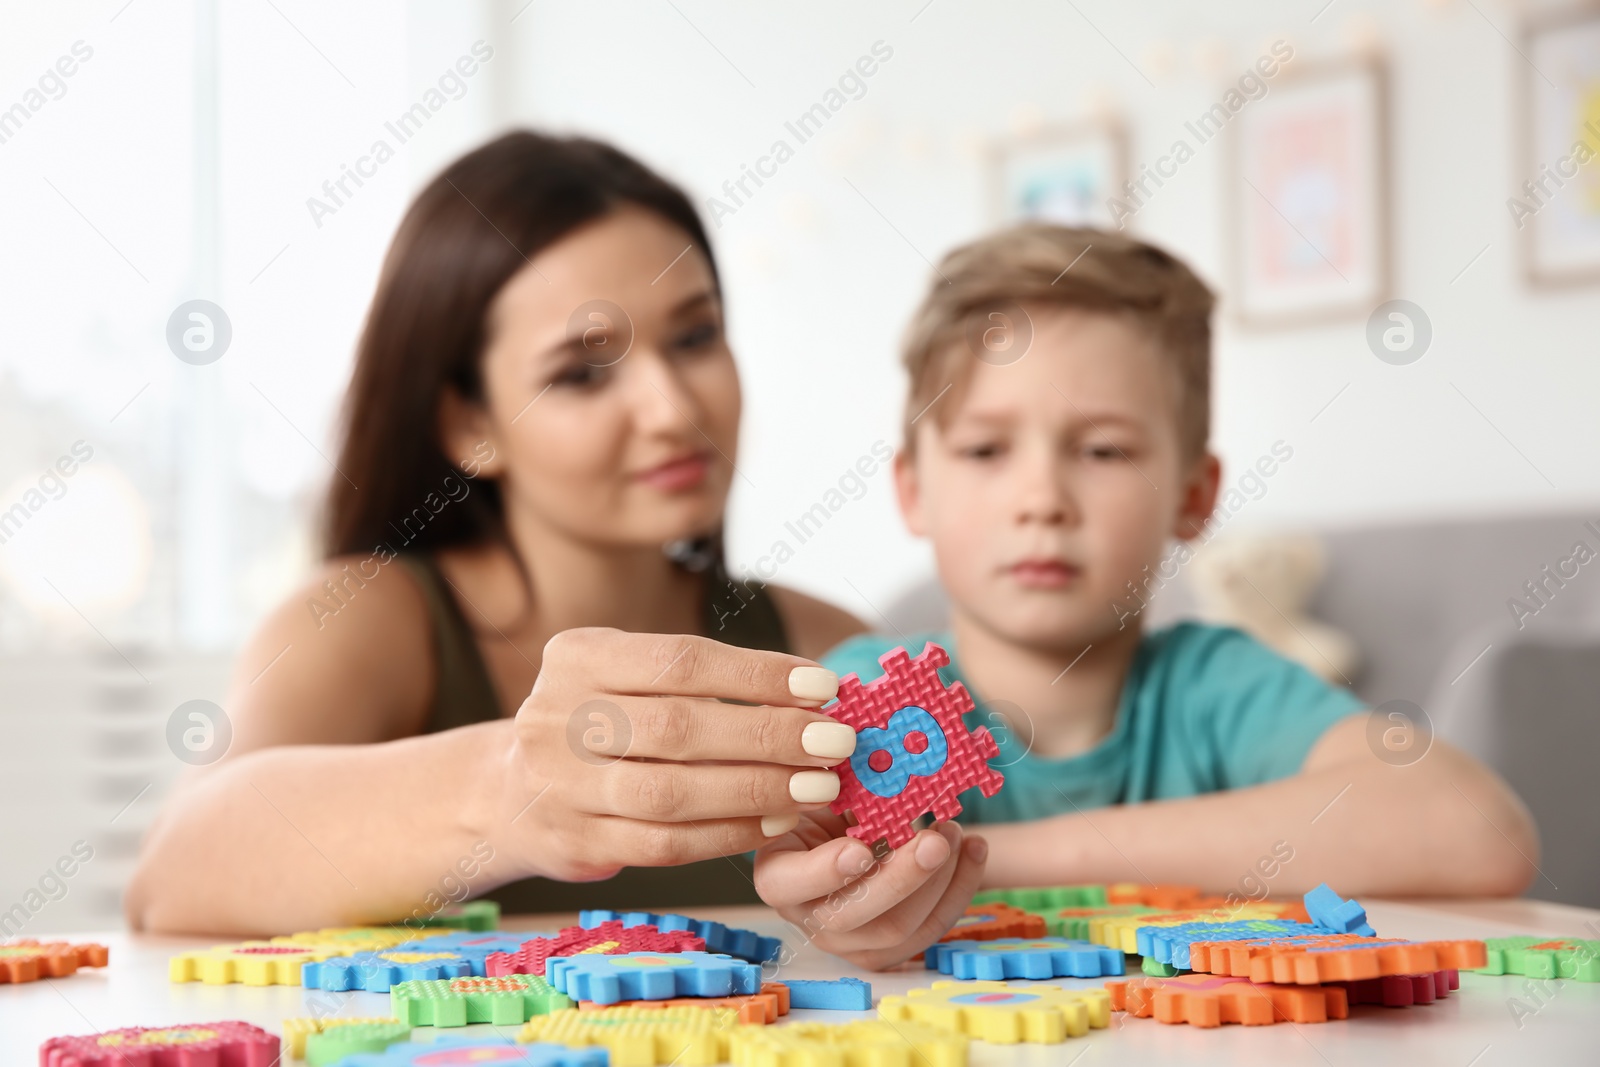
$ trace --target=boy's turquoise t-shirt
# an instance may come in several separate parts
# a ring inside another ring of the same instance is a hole
[[[973,789],[962,794],[963,824],[1023,821],[1107,805],[1186,797],[1259,784],[1296,773],[1316,740],[1336,721],[1366,709],[1359,697],[1326,682],[1237,629],[1193,622],[1183,622],[1145,635],[1129,669],[1112,732],[1090,751],[1066,758],[1043,758],[1029,752],[1028,721],[1021,715],[1005,716],[1005,705],[986,705],[982,693],[972,692],[977,709],[965,717],[969,728],[987,725],[998,743],[998,756],[989,762],[1007,779],[1001,791],[988,799]],[[856,673],[865,685],[882,674],[877,658],[902,643],[893,637],[866,634],[846,641],[822,658],[823,664],[840,675]],[[947,685],[964,679],[950,634],[915,634],[905,647],[915,657],[930,640],[949,651],[951,663],[939,673]]]

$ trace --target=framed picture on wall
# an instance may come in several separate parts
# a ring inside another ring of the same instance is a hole
[[[1518,232],[1526,275],[1535,286],[1600,281],[1600,10],[1592,9],[1534,22],[1526,29],[1523,51],[1530,62],[1524,64],[1523,99],[1518,122],[1522,141],[1508,209]]]
[[[1349,316],[1364,316],[1389,296],[1387,115],[1386,73],[1380,60],[1362,57],[1320,66],[1288,68],[1266,96],[1249,103],[1233,120],[1232,173],[1228,179],[1232,312],[1241,323],[1251,326],[1289,326]]]
[[[1118,193],[1127,176],[1127,138],[1120,124],[1108,121],[1049,127],[1029,136],[1008,139],[993,146],[990,157],[992,215],[999,225],[1035,219],[1070,225],[1089,225],[1115,228],[1107,202]]]

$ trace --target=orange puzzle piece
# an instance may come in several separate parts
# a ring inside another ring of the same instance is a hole
[[[1153,1017],[1167,1024],[1187,1023],[1200,1028],[1214,1028],[1223,1024],[1266,1025],[1284,1021],[1299,1023],[1319,1023],[1349,1017],[1347,991],[1339,986],[1308,986],[1256,984],[1240,977],[1190,974],[1166,979],[1149,978],[1106,982],[1113,1008],[1141,1018]]]
[[[788,1014],[790,1007],[790,989],[783,982],[763,982],[758,993],[710,998],[689,997],[658,1000],[627,1000],[605,1005],[587,1001],[578,1001],[578,1010],[597,1010],[624,1006],[648,1009],[676,1007],[693,1007],[736,1010],[740,1022],[750,1024],[769,1024],[775,1022],[779,1016]]]
[[[1413,942],[1345,934],[1239,941],[1197,942],[1190,946],[1190,964],[1192,971],[1247,978],[1254,983],[1289,983],[1303,985],[1340,981],[1357,981],[1391,975],[1419,974],[1454,969],[1468,969],[1487,965],[1486,947],[1482,941],[1466,940]]]
[[[105,967],[109,958],[107,946],[94,943],[74,945],[64,942],[47,942],[25,939],[0,945],[0,984],[35,981],[41,977],[63,977],[73,974],[81,967]]]
[[[1046,936],[1046,922],[1043,916],[997,901],[989,903],[970,905],[962,916],[939,941],[966,940],[986,941],[1007,938],[1036,938]]]

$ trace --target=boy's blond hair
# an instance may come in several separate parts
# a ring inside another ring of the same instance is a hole
[[[1193,459],[1205,454],[1210,422],[1210,315],[1216,299],[1211,291],[1184,263],[1157,247],[1115,232],[1028,222],[981,238],[946,254],[911,321],[903,343],[902,361],[910,380],[903,431],[906,450],[914,453],[914,421],[948,388],[954,387],[939,407],[951,411],[976,357],[999,363],[1022,357],[1023,351],[997,355],[978,350],[988,322],[999,322],[1003,330],[1028,325],[1014,321],[1029,306],[1075,308],[1122,316],[1148,330],[1174,372],[1178,389],[1178,425],[1185,458]]]

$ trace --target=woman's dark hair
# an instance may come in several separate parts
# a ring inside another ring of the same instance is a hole
[[[359,343],[344,412],[338,468],[326,502],[324,545],[327,556],[373,552],[380,544],[426,550],[482,542],[504,534],[500,488],[487,479],[456,500],[463,476],[441,447],[438,430],[439,399],[449,387],[471,402],[485,399],[480,365],[487,341],[487,311],[501,288],[533,257],[574,230],[628,204],[644,207],[681,228],[715,266],[708,238],[690,200],[678,188],[623,152],[597,141],[517,131],[501,137],[460,158],[425,187],[410,206],[388,251]]]

